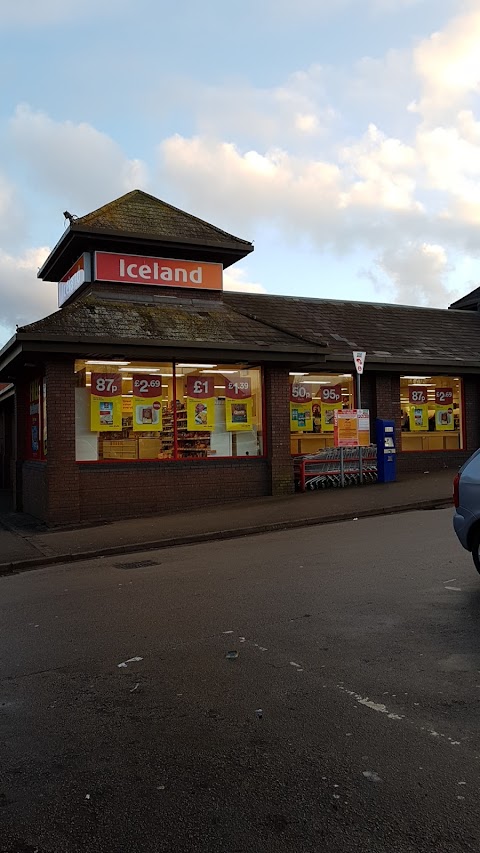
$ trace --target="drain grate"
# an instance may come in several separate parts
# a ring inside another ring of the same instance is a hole
[[[139,561],[133,561],[122,563],[117,563],[113,564],[115,568],[122,569],[132,569],[150,567],[157,566],[161,564],[155,561],[149,560],[141,560]]]

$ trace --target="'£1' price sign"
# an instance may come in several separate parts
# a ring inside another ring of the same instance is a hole
[[[213,377],[209,377],[194,375],[187,375],[187,396],[191,398],[202,399],[207,399],[214,396],[214,384]]]

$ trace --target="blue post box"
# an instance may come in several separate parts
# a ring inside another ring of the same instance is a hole
[[[395,424],[393,420],[388,420],[377,418],[376,423],[377,463],[378,481],[383,483],[396,481],[396,458],[395,435]]]

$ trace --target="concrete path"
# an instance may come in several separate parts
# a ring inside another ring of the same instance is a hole
[[[133,552],[146,547],[165,547],[217,539],[224,539],[279,529],[285,529],[386,513],[448,505],[452,492],[453,470],[416,475],[393,484],[380,484],[297,494],[282,498],[265,498],[183,513],[125,520],[71,529],[47,529],[26,517],[6,512],[0,513],[0,572],[14,571],[34,566],[104,555]]]

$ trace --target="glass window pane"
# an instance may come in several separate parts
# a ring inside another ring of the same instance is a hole
[[[401,377],[400,382],[402,447],[402,451],[419,451],[454,450],[463,449],[463,410],[462,397],[463,389],[461,379],[447,376],[421,376],[411,375]]]
[[[354,389],[353,374],[348,374],[290,373],[290,416],[291,454],[296,455],[312,454],[334,445],[334,410],[340,408],[345,409],[354,408]]]
[[[178,458],[187,459],[258,456],[263,454],[262,403],[262,381],[260,369],[243,364],[217,365],[180,363],[176,367],[176,388],[177,450]]]
[[[174,445],[173,432],[173,365],[141,362],[80,360],[75,363],[76,379],[76,461],[125,460],[153,460],[173,458]]]

